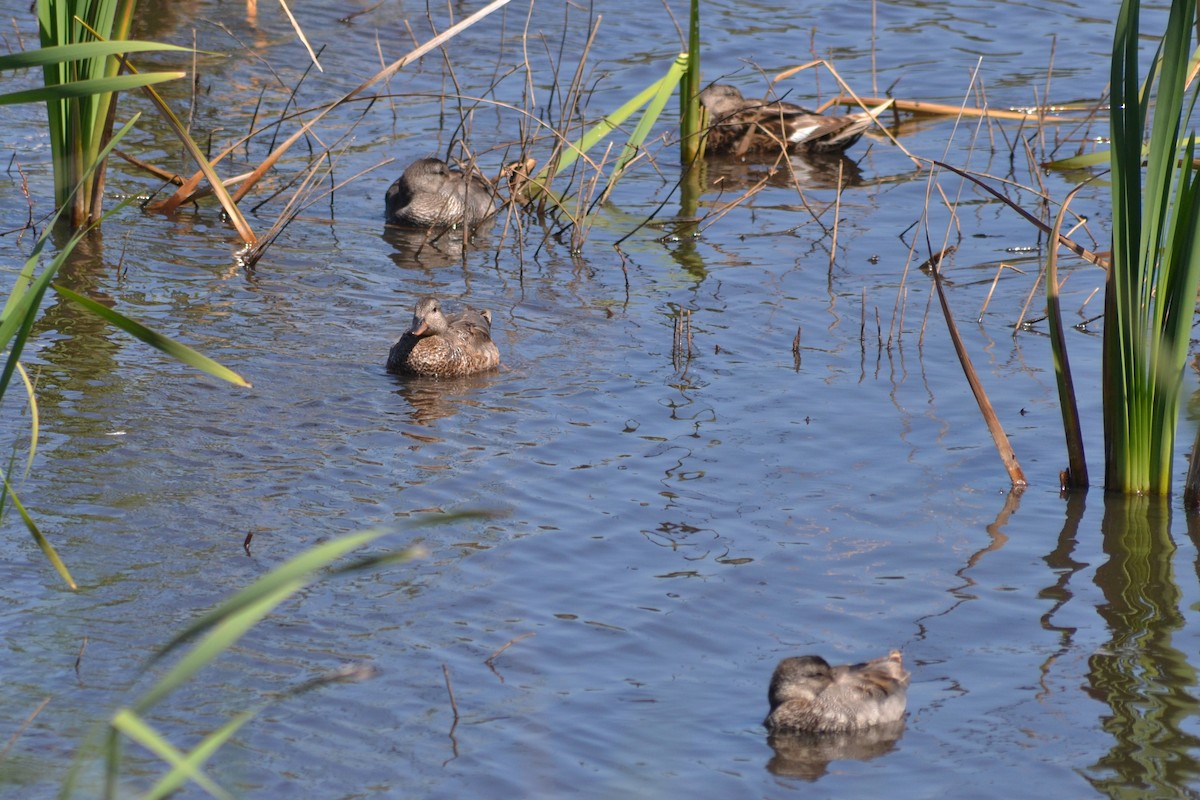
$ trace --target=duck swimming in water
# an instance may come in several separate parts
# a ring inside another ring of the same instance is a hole
[[[700,92],[698,100],[707,111],[708,119],[706,153],[715,156],[739,156],[749,154],[776,154],[784,148],[790,153],[840,153],[856,143],[881,112],[891,105],[890,101],[867,112],[836,116],[825,116],[784,101],[747,100],[736,87],[724,84],[713,84]]]
[[[493,189],[483,178],[451,169],[444,161],[436,158],[422,158],[409,165],[401,176],[388,189],[385,198],[385,221],[389,224],[410,227],[432,227],[475,226],[492,215],[495,209]]]
[[[889,655],[861,664],[830,666],[822,657],[811,655],[784,659],[777,666],[772,677],[768,697],[771,709],[763,724],[770,733],[847,733],[896,722],[904,716],[910,673],[904,670],[900,651],[892,651]]]
[[[467,308],[459,313],[443,314],[440,302],[436,297],[426,296],[417,301],[411,326],[389,352],[386,369],[393,373],[439,377],[465,376],[495,368],[500,364],[500,353],[491,338],[491,312]]]

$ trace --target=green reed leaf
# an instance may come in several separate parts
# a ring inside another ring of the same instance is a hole
[[[63,297],[93,313],[144,342],[185,364],[218,378],[240,386],[249,388],[251,384],[239,375],[221,364],[189,347],[153,330],[122,314],[98,302],[60,285],[54,285],[55,291]]]

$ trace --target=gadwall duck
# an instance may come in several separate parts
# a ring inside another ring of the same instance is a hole
[[[491,337],[491,312],[467,308],[458,313],[444,314],[439,299],[428,295],[417,302],[411,327],[390,350],[386,367],[389,372],[411,375],[442,377],[463,376],[496,368],[500,362],[499,352]]]
[[[901,652],[893,651],[887,656],[861,664],[831,666],[820,656],[789,657],[780,662],[773,673],[768,696],[771,709],[763,724],[770,733],[846,733],[897,722],[903,717],[910,674],[903,669]]]
[[[433,157],[419,159],[408,166],[400,177],[388,188],[385,199],[385,221],[389,224],[411,227],[431,227],[474,226],[491,216],[495,209],[493,189],[485,180],[474,174],[466,174],[452,169],[442,160]]]
[[[747,100],[735,86],[715,83],[700,92],[699,101],[707,111],[708,121],[706,150],[710,155],[719,156],[778,153],[784,147],[791,153],[840,153],[855,143],[883,110],[890,106],[890,101],[869,111],[837,116],[825,116],[784,101]]]

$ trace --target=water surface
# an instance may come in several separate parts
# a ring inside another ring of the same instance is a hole
[[[692,236],[675,236],[677,152],[657,143],[596,216],[579,250],[534,219],[434,252],[381,227],[382,193],[409,159],[445,152],[459,132],[454,90],[561,117],[553,70],[572,75],[590,25],[602,16],[585,73],[592,120],[663,74],[681,44],[665,8],[513,6],[390,81],[391,100],[334,113],[319,133],[326,144],[341,136],[336,181],[394,158],[305,211],[249,271],[234,262],[235,238],[209,201],[169,219],[123,210],[62,279],[203,350],[253,381],[248,391],[215,384],[51,297],[26,363],[37,370],[42,429],[36,465],[19,491],[82,585],[66,591],[13,514],[4,519],[4,738],[50,698],[0,763],[6,797],[49,796],[90,726],[149,685],[136,672],[158,645],[206,608],[310,545],[377,524],[397,530],[386,546],[422,545],[426,557],[365,576],[320,584],[286,604],[219,662],[153,712],[152,722],[186,748],[237,712],[346,663],[374,665],[378,676],[269,706],[210,762],[209,773],[235,793],[253,797],[690,796],[1009,797],[1020,784],[1060,797],[1197,795],[1197,552],[1183,515],[1168,513],[1122,548],[1125,509],[1097,492],[1064,501],[1056,477],[1065,463],[1044,322],[1013,334],[1038,266],[1038,233],[999,203],[944,177],[957,217],[934,199],[929,235],[915,227],[927,202],[927,177],[880,135],[856,145],[839,202],[836,173],[796,162],[802,185],[779,179]],[[884,3],[870,4],[705,4],[705,73],[762,92],[761,74],[827,56],[856,91],[951,103],[982,96],[999,108],[1101,96],[1117,4]],[[899,647],[914,674],[904,735],[878,752],[789,765],[770,749],[761,728],[768,677],[779,658],[812,651],[838,661],[870,658]],[[163,9],[144,3],[154,36],[224,53],[248,44],[279,73],[246,56],[202,59],[193,128],[231,139],[247,130],[261,93],[265,117],[279,113],[307,63],[279,10],[264,4],[255,19],[205,1]],[[494,374],[442,384],[389,377],[382,365],[420,293],[491,308],[506,367]],[[295,102],[314,106],[351,89],[430,30],[423,3],[300,10],[326,72],[306,78]],[[949,231],[958,250],[945,265],[952,308],[1032,485],[1013,496],[952,350],[921,262]],[[1017,124],[980,128],[941,118],[900,128],[909,151],[1030,183]],[[38,216],[49,211],[48,157],[35,108],[18,108],[0,143],[25,175]],[[465,141],[487,174],[516,155],[523,115],[484,104],[470,116]],[[1069,335],[1095,478],[1099,482],[1099,322]],[[1101,273],[1071,261],[1063,306],[1080,321],[1098,315]],[[1089,220],[1084,243],[1106,242],[1107,190],[1099,184],[1073,203]],[[130,149],[186,169],[150,114]],[[807,72],[786,82],[795,99],[813,105],[835,93],[833,78]],[[733,170],[700,200],[706,215],[762,176]],[[13,229],[29,213],[17,170],[6,171],[0,201]],[[1051,128],[1034,152],[1075,151],[1093,129]],[[126,778],[131,791],[149,786],[160,766],[135,749]],[[158,188],[131,168],[113,167],[113,196]],[[690,310],[692,357],[672,353],[673,320]],[[6,401],[6,437],[24,441],[16,396]],[[32,242],[0,237],[12,272]],[[269,141],[257,138],[229,170],[263,158]],[[488,515],[439,527],[428,522],[461,509]],[[277,200],[250,216],[261,232],[280,210]],[[1044,173],[1048,193],[1061,198],[1072,184]],[[25,9],[11,8],[16,30],[33,37]],[[550,139],[539,137],[530,154],[544,160]]]

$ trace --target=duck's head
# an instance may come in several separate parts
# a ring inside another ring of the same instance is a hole
[[[784,702],[795,700],[813,701],[833,680],[831,666],[820,656],[810,655],[783,659],[777,666],[773,674],[768,694],[770,706],[774,708]]]
[[[698,96],[699,102],[708,110],[710,117],[719,119],[741,110],[746,104],[745,98],[737,88],[731,85],[723,84],[713,84],[701,91]]]
[[[402,181],[412,193],[427,192],[439,193],[450,172],[448,165],[442,160],[432,157],[427,157],[415,161],[406,168],[402,176]]]
[[[438,334],[446,329],[447,325],[445,318],[441,310],[440,302],[436,297],[426,296],[418,300],[415,308],[412,325],[409,330],[412,335],[419,336]]]

